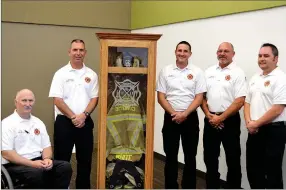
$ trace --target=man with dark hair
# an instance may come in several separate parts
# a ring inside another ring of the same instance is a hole
[[[261,48],[264,47],[270,47],[272,51],[272,53],[274,56],[275,58],[277,56],[278,58],[279,54],[277,47],[275,45],[268,43],[264,43],[261,47]]]
[[[35,103],[35,97],[32,91],[28,89],[23,89],[18,92],[15,99],[15,106],[16,108],[13,114],[2,120],[2,147],[1,151],[2,159],[2,163],[9,173],[12,179],[18,179],[19,183],[23,184],[25,188],[36,189],[67,189],[69,186],[72,173],[72,169],[69,162],[57,160],[52,158],[52,150],[49,136],[47,132],[45,124],[38,118],[32,115],[32,109]]]
[[[53,97],[56,115],[56,120],[54,126],[54,150],[56,159],[70,161],[74,143],[76,148],[77,168],[76,189],[86,189],[90,188],[90,176],[92,160],[93,144],[93,132],[94,124],[90,115],[94,110],[98,102],[98,78],[97,74],[83,63],[84,58],[86,54],[85,44],[82,40],[78,39],[72,41],[69,51],[70,62],[55,73],[51,86],[49,94],[49,97]]]
[[[167,66],[160,72],[157,84],[157,90],[158,102],[165,111],[164,122],[162,131],[163,137],[163,146],[166,156],[165,171],[164,169],[165,177],[165,188],[170,189],[178,189],[177,176],[178,178],[178,153],[181,137],[185,164],[181,186],[188,189],[196,189],[196,158],[199,135],[199,124],[198,115],[196,109],[201,105],[203,97],[203,93],[206,92],[206,87],[204,75],[202,70],[188,61],[192,53],[190,44],[184,40],[176,46],[175,52],[176,58],[176,63]]]
[[[286,139],[286,113],[285,109],[286,101],[286,74],[277,66],[278,58],[278,49],[272,44],[267,43],[261,46],[258,56],[258,64],[262,71],[254,75],[249,82],[248,91],[244,107],[244,113],[246,126],[249,132],[246,147],[246,154],[247,174],[249,182],[251,188],[256,189],[283,189],[282,165]]]
[[[202,109],[205,114],[204,125],[203,145],[204,149],[204,160],[206,167],[206,187],[210,189],[220,189],[220,181],[219,164],[218,160],[220,153],[221,142],[225,151],[228,170],[227,175],[227,188],[233,188],[237,189],[241,188],[241,162],[240,158],[241,154],[240,141],[240,125],[241,121],[239,111],[243,105],[246,94],[246,78],[243,70],[233,63],[233,58],[235,54],[232,43],[224,42],[219,45],[217,52],[217,58],[219,63],[207,69],[205,73],[207,86],[207,92],[204,97]]]
[[[176,47],[176,49],[177,49],[179,45],[187,45],[189,49],[190,53],[191,51],[191,44],[190,46],[189,42],[186,41],[182,41],[178,43]]]

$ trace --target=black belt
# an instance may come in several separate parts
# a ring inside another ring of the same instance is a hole
[[[209,112],[212,114],[219,115],[223,114],[223,112]]]

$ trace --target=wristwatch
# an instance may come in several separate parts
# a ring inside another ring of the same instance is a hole
[[[86,111],[83,112],[87,118],[88,117],[90,116],[90,113]]]

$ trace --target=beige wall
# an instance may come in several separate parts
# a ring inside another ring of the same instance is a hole
[[[11,22],[29,23],[46,24],[72,26],[98,27],[102,28],[123,29],[130,29],[131,15],[131,4],[130,0],[110,1],[111,0],[105,1],[67,1],[69,0],[61,1],[34,1],[36,0],[28,1],[24,1],[20,0],[18,1],[6,0],[2,2],[2,21]]]
[[[92,68],[95,72],[99,73],[99,42],[95,34],[97,32],[120,32],[129,33],[129,31],[76,27],[53,26],[47,25],[26,24],[14,23],[8,23],[2,22],[2,94],[1,115],[2,119],[12,113],[14,109],[14,98],[17,91],[23,88],[28,88],[35,92],[36,99],[36,103],[34,108],[34,112],[47,126],[52,142],[53,140],[53,123],[54,119],[53,112],[53,104],[52,99],[48,98],[49,89],[54,72],[69,62],[69,58],[67,53],[70,43],[70,41],[75,38],[81,38],[86,42],[87,54],[85,61],[86,65]],[[95,134],[97,130],[97,110],[91,115],[95,122]]]
[[[34,108],[34,112],[47,126],[52,142],[53,140],[53,124],[54,120],[52,99],[48,98],[50,84],[55,71],[67,64],[69,60],[67,52],[72,39],[77,38],[83,39],[86,43],[86,47],[88,51],[85,61],[86,65],[91,67],[99,74],[99,42],[95,34],[97,32],[117,32],[130,33],[130,20],[131,5],[130,1],[74,1],[23,1],[6,0],[2,2],[2,66],[1,73],[2,77],[1,120],[13,112],[14,108],[14,98],[17,91],[23,88],[28,88],[35,92],[36,98],[36,104]],[[92,115],[95,122],[95,134],[97,130],[97,108]]]

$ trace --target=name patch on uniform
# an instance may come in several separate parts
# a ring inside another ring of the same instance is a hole
[[[40,134],[40,130],[36,128],[34,131],[35,135],[39,135]]]
[[[92,80],[88,77],[85,77],[85,82],[88,83]]]
[[[228,75],[226,77],[225,75],[225,80],[228,81],[232,78],[230,77],[232,76]]]
[[[193,75],[192,74],[188,74],[187,77],[190,81],[191,80],[193,79]]]
[[[268,80],[269,81],[265,81],[264,86],[266,87],[270,85],[270,81]]]
[[[119,154],[114,157],[119,160],[124,160],[131,161],[132,155],[126,154]]]
[[[74,82],[74,80],[72,79],[68,79],[67,78],[66,83],[70,82]]]

